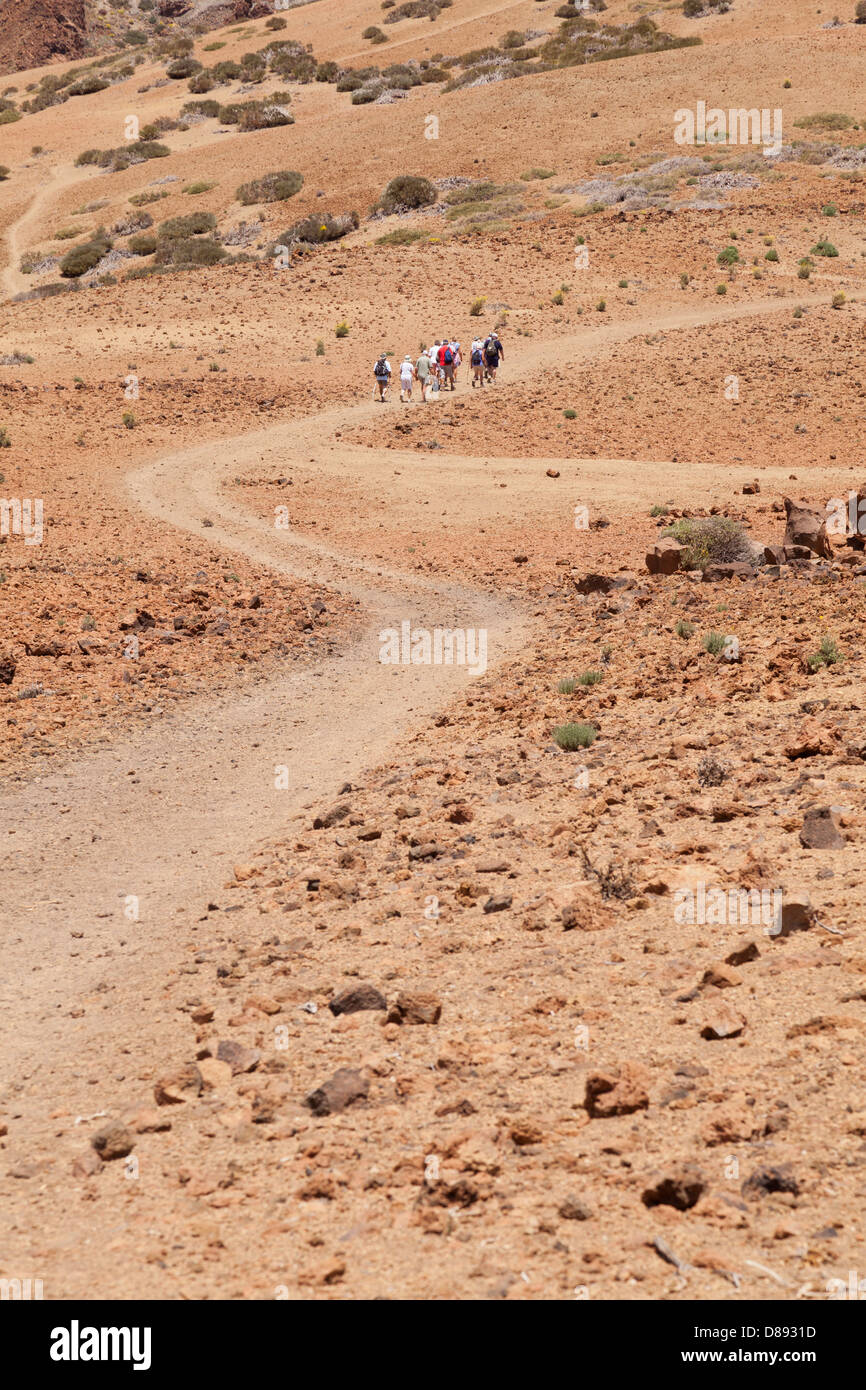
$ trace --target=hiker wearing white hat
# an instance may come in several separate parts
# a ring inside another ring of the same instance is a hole
[[[415,376],[415,370],[411,356],[407,354],[404,358],[400,370],[400,396],[401,402],[406,403],[411,399],[413,383]]]

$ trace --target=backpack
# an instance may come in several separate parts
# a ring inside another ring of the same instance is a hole
[[[471,362],[473,366],[481,365],[482,360],[482,354],[480,349],[476,348],[471,355]]]
[[[374,368],[374,376],[376,379],[387,376],[386,365],[386,357],[382,356],[377,361]]]
[[[450,346],[446,346],[444,353],[444,361],[445,365],[449,365],[453,363],[454,359],[453,353]]]

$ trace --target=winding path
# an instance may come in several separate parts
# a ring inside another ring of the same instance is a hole
[[[352,595],[364,606],[364,631],[350,646],[325,660],[166,714],[130,737],[0,794],[0,920],[6,923],[0,1005],[5,1021],[5,1074],[29,1079],[38,1113],[80,1091],[83,1071],[104,1069],[106,1053],[122,1045],[95,1009],[78,1018],[69,1007],[110,978],[114,1001],[135,1012],[137,1028],[154,1052],[167,1042],[159,984],[183,965],[181,938],[237,863],[263,838],[286,833],[290,817],[387,759],[398,742],[443,705],[469,678],[464,667],[388,667],[378,664],[378,631],[408,618],[417,626],[486,627],[491,667],[516,652],[531,630],[527,610],[482,590],[441,579],[423,579],[350,556],[238,510],[221,489],[223,481],[273,457],[281,469],[309,470],[312,453],[318,474],[351,476],[390,490],[394,505],[428,505],[429,524],[441,526],[433,502],[463,523],[519,516],[522,499],[537,501],[540,459],[483,459],[345,447],[334,435],[372,417],[376,407],[369,401],[154,459],[127,475],[125,503],[289,576],[303,577]],[[581,500],[599,506],[627,500],[630,511],[657,497],[661,478],[685,500],[705,499],[720,482],[716,467],[665,464],[637,471],[632,460],[570,461],[568,473],[580,480]],[[785,303],[776,298],[739,306],[684,308],[641,322],[586,329],[568,339],[527,345],[519,370],[588,359],[602,342],[776,311]],[[140,922],[126,923],[121,907],[128,893],[140,898]],[[274,768],[288,766],[290,791],[274,790]],[[560,510],[575,499],[551,490],[549,506]]]

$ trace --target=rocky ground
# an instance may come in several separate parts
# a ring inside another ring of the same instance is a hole
[[[862,874],[866,764],[862,641],[866,554],[822,523],[828,499],[863,495],[863,229],[856,105],[866,28],[822,28],[809,7],[735,0],[732,11],[694,21],[671,8],[656,18],[703,45],[434,95],[427,84],[390,104],[354,107],[328,83],[291,83],[295,126],[244,134],[193,123],[160,163],[106,173],[73,163],[80,149],[116,143],[132,95],[145,120],[176,113],[182,87],[151,62],[108,89],[7,123],[12,176],[1,184],[7,301],[0,310],[0,493],[45,503],[42,544],[0,537],[0,913],[3,919],[4,1082],[0,1088],[0,1276],[43,1278],[46,1298],[257,1299],[822,1300],[861,1263],[866,1125],[862,1096],[866,994]],[[359,209],[358,229],[279,268],[266,259],[19,299],[58,272],[20,270],[26,251],[64,249],[57,230],[115,224],[150,189],[160,220],[206,207],[224,233],[249,218],[257,257],[294,216]],[[370,0],[321,1],[286,14],[286,35],[348,65],[465,52],[518,26],[556,28],[553,4],[458,1],[433,19],[403,19],[372,51],[361,30],[384,19]],[[684,73],[723,102],[786,103],[786,122],[839,108],[818,149],[787,146],[778,162],[731,150],[700,175],[670,140]],[[373,403],[371,365],[384,345],[398,358],[445,331],[466,341],[496,321],[507,350],[498,385],[422,404]],[[383,631],[404,622],[485,632],[486,669],[382,664]],[[386,181],[409,161],[439,183],[433,211],[371,216]],[[487,231],[454,226],[447,191],[484,179],[508,186]],[[237,185],[286,164],[305,173],[296,206],[240,207]],[[686,569],[689,526],[737,533],[736,547]],[[245,28],[220,30],[223,59],[262,46],[266,20],[244,13]],[[442,115],[441,140],[421,134],[430,109]],[[422,233],[413,243],[377,243],[400,228]],[[40,72],[15,74],[19,100]]]

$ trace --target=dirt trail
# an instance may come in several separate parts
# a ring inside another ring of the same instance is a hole
[[[29,1080],[33,1105],[44,1113],[81,1089],[83,1074],[100,1074],[122,1040],[105,1036],[97,1008],[75,1018],[70,1006],[110,978],[114,1001],[136,1012],[138,1026],[156,1051],[170,1026],[159,985],[180,965],[180,938],[232,870],[260,839],[286,830],[290,817],[383,760],[398,741],[438,708],[469,678],[464,668],[384,667],[378,663],[378,631],[408,618],[417,626],[487,627],[490,665],[518,649],[530,619],[497,597],[450,582],[422,580],[341,554],[305,537],[236,511],[219,489],[224,480],[273,454],[280,467],[347,473],[391,489],[393,500],[435,524],[494,516],[537,488],[540,460],[441,458],[337,447],[332,431],[369,419],[377,407],[369,400],[212,445],[198,447],[150,462],[127,479],[130,497],[151,515],[291,575],[304,576],[353,594],[365,605],[366,628],[356,644],[320,663],[154,720],[150,729],[1,795],[0,917],[7,925],[0,1002],[6,1021],[6,1075]],[[521,374],[641,333],[778,310],[777,299],[740,308],[680,310],[648,322],[589,330],[552,344],[533,344],[518,366]],[[648,465],[638,475],[631,460],[576,460],[589,502],[656,493],[661,478],[671,481],[671,464]],[[697,499],[713,472],[691,467],[680,482]],[[122,901],[131,893],[140,901],[140,921],[125,921]],[[275,765],[287,766],[290,791],[274,790]],[[506,500],[494,479],[507,474],[515,483]]]
[[[25,233],[36,224],[47,202],[68,187],[93,177],[92,170],[84,173],[73,165],[58,167],[52,170],[23,214],[7,228],[5,235],[7,263],[0,278],[3,296],[7,298],[32,288],[32,281],[18,269],[19,257],[28,244]]]

